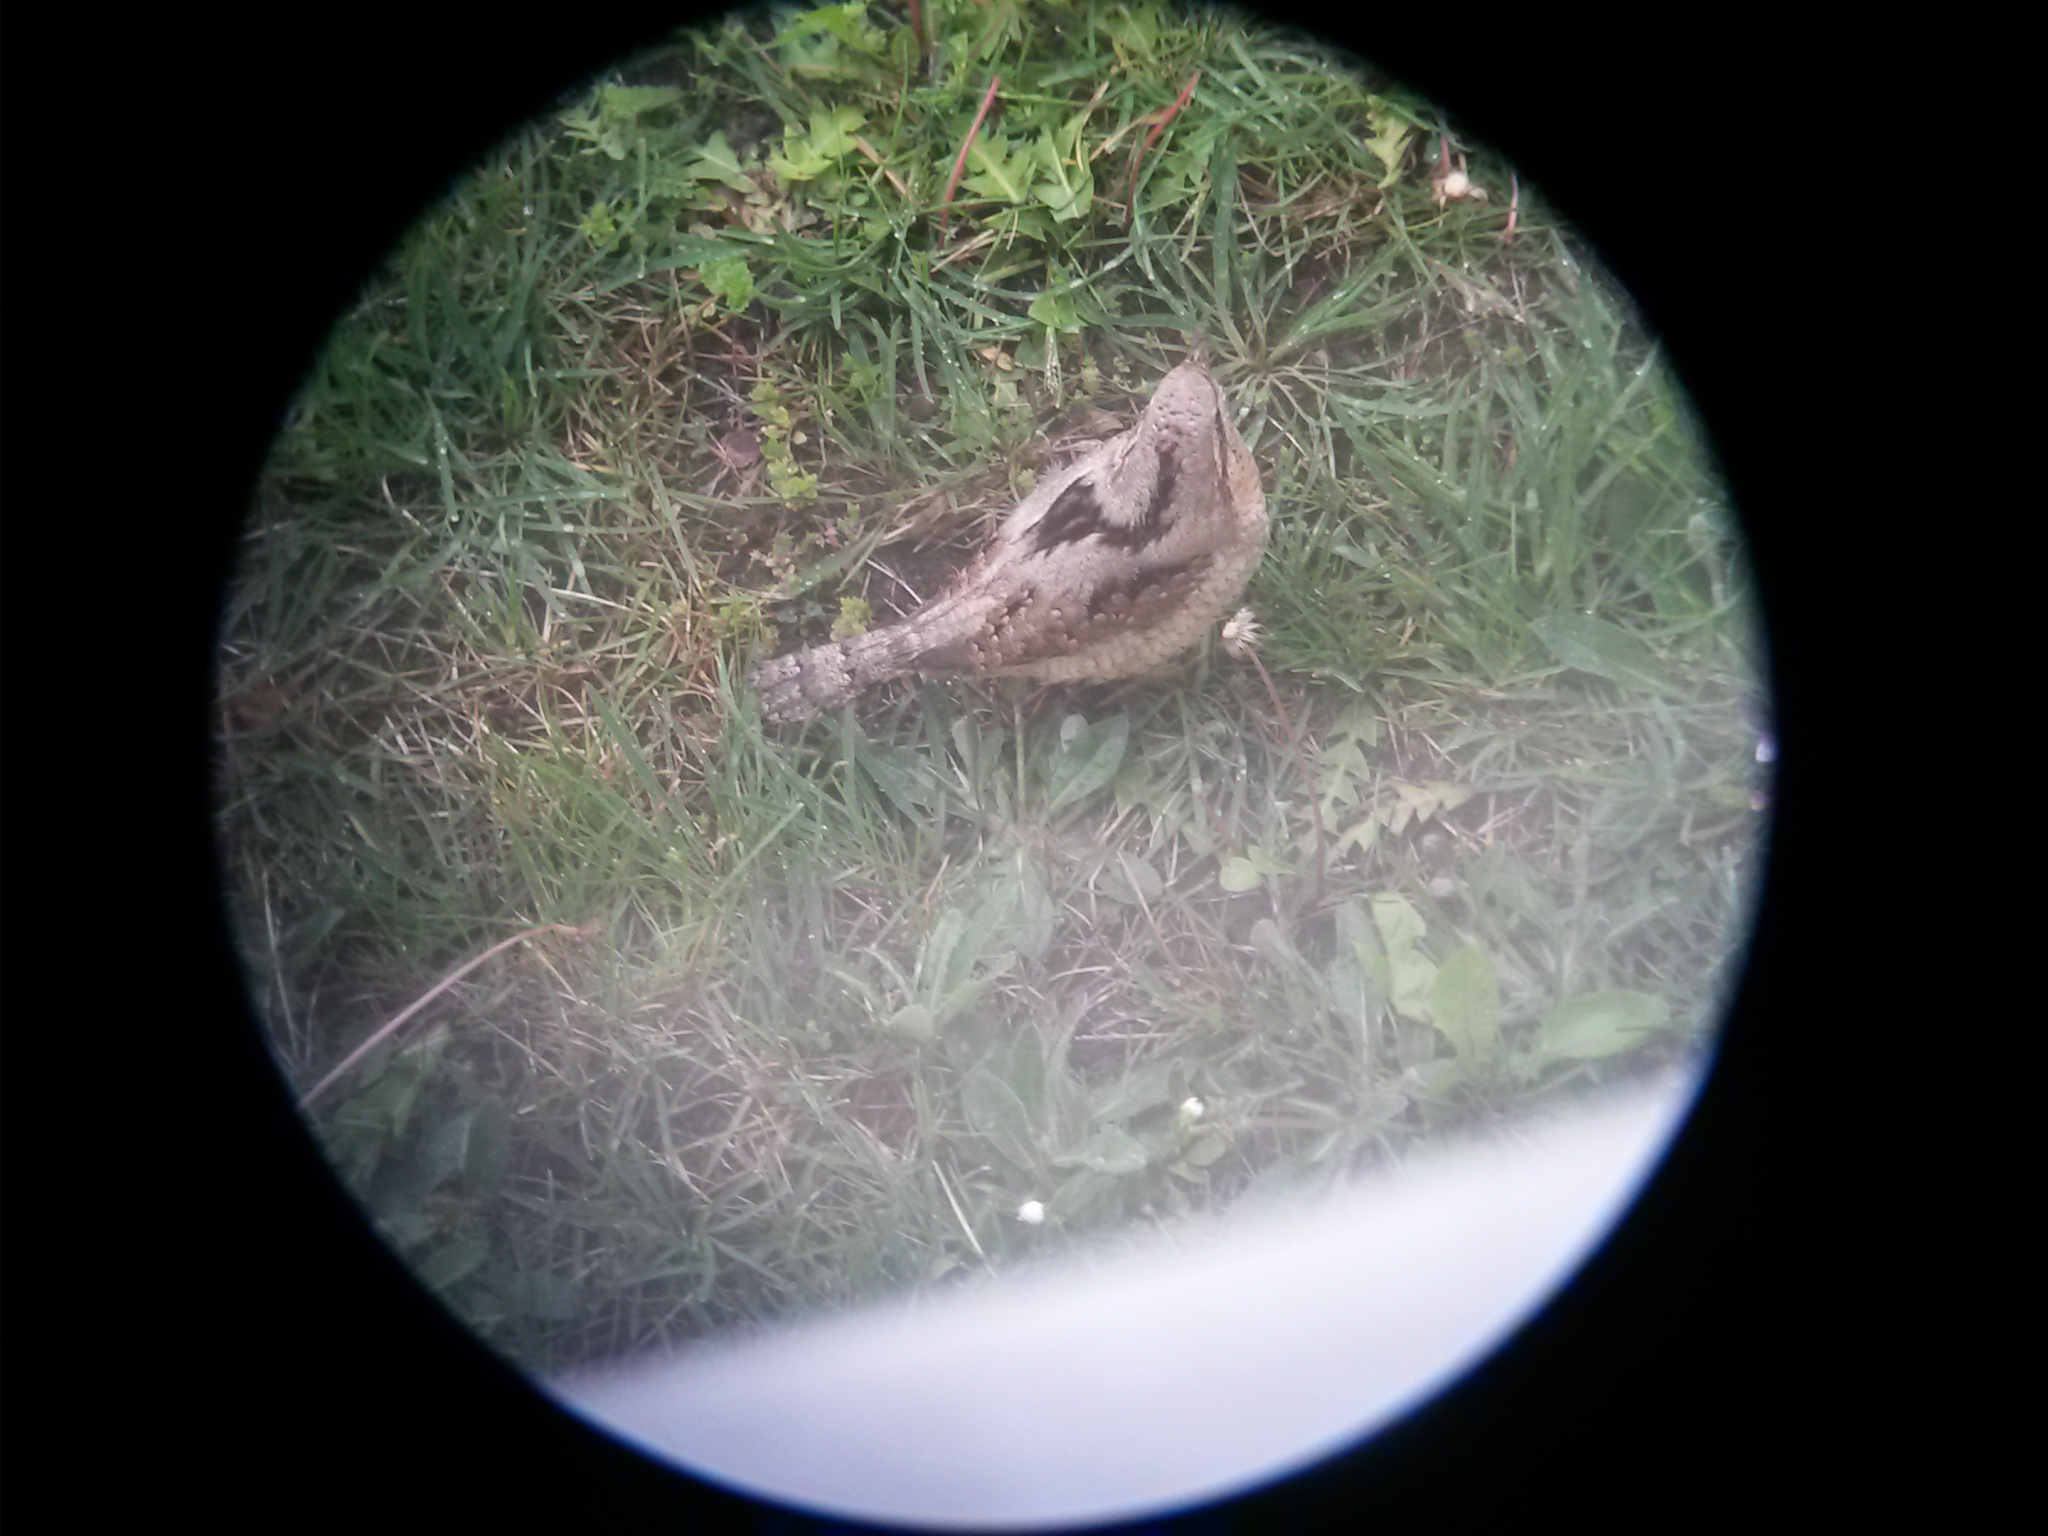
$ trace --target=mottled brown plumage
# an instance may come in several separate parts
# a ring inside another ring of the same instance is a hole
[[[752,675],[765,719],[793,721],[849,701],[870,686],[906,675],[960,672],[1053,681],[1113,679],[1147,671],[1192,644],[1236,602],[1261,558],[1268,526],[1258,470],[1204,361],[1195,356],[1166,374],[1137,424],[1045,479],[1003,520],[992,543],[943,596],[892,625],[763,662]]]

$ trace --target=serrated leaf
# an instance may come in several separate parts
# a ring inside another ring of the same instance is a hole
[[[1062,159],[1050,129],[1042,130],[1037,147],[1040,164],[1044,167],[1047,176],[1034,187],[1035,197],[1050,210],[1057,221],[1070,222],[1085,216],[1092,206],[1092,179],[1085,170],[1069,165]]]
[[[976,170],[964,179],[967,186],[986,197],[1009,204],[1018,204],[1029,200],[1030,168],[1016,163],[1021,159],[999,135],[985,133],[977,136],[969,152],[969,160]]]
[[[770,157],[770,166],[780,178],[792,182],[813,179],[831,168],[838,160],[854,149],[854,136],[865,121],[863,114],[851,107],[821,107],[813,108],[808,130],[799,130],[793,125],[785,126],[783,151]]]
[[[1386,170],[1377,185],[1382,190],[1392,185],[1399,175],[1413,131],[1410,125],[1375,100],[1368,107],[1368,123],[1374,130],[1374,134],[1365,140],[1366,145]]]
[[[1541,1048],[1550,1055],[1572,1059],[1593,1059],[1619,1053],[1640,1044],[1646,1035],[1660,1027],[1668,1016],[1668,1005],[1660,997],[1622,989],[1592,993],[1561,1003],[1547,1014],[1542,1023]]]
[[[1493,1055],[1500,1043],[1498,986],[1493,964],[1477,946],[1465,945],[1448,957],[1439,968],[1430,991],[1434,1026],[1452,1041],[1462,1059],[1473,1060]]]
[[[745,173],[722,130],[713,133],[699,148],[696,157],[683,168],[681,174],[691,181],[715,180],[737,192],[748,194],[757,190],[755,182]]]
[[[830,160],[841,158],[855,149],[855,136],[865,124],[864,114],[852,106],[816,107],[811,116],[809,144],[816,153]]]
[[[815,151],[807,142],[799,140],[787,144],[784,150],[772,153],[768,160],[769,168],[785,183],[795,183],[814,179],[831,169],[832,162]]]

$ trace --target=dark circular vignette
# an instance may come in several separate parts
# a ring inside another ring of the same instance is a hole
[[[210,683],[217,608],[250,484],[293,391],[332,322],[419,209],[492,142],[614,58],[706,8],[594,6],[552,26],[479,36],[474,17],[397,7],[351,11],[348,26],[251,53],[238,31],[185,36],[168,58],[151,139],[220,169],[171,178],[151,281],[196,310],[184,347],[209,357],[163,384],[177,488],[123,514],[157,579],[149,686],[123,703],[148,748],[139,814],[150,938],[132,963],[159,978],[133,1020],[143,1084],[127,1177],[157,1221],[98,1291],[92,1326],[131,1338],[140,1355],[75,1409],[149,1438],[150,1497],[162,1505],[418,1522],[447,1515],[603,1530],[650,1518],[710,1529],[791,1532],[855,1528],[767,1510],[649,1464],[558,1414],[428,1299],[355,1215],[289,1104],[244,996],[220,904],[207,777]],[[1804,637],[1787,602],[1801,551],[1794,480],[1784,476],[1799,394],[1796,281],[1749,244],[1745,220],[1725,216],[1724,103],[1788,98],[1798,56],[1753,54],[1743,39],[1688,38],[1683,55],[1541,32],[1534,16],[1501,27],[1442,11],[1377,17],[1282,5],[1264,8],[1394,72],[1507,153],[1581,231],[1636,299],[1698,406],[1745,524],[1766,622],[1781,754],[1767,879],[1744,980],[1703,1097],[1640,1203],[1569,1287],[1472,1375],[1350,1454],[1219,1508],[1124,1529],[1295,1532],[1368,1517],[1398,1529],[1644,1507],[1737,1508],[1791,1476],[1799,1423],[1828,1402],[1800,1342],[1806,1283],[1782,1215],[1795,1191],[1790,1114],[1813,1086],[1788,1065],[1784,1030],[1799,1003],[1790,930],[1807,876]]]

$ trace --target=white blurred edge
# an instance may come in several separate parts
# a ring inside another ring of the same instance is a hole
[[[1496,1135],[1358,1182],[1310,1207],[1245,1216],[966,1284],[952,1290],[547,1384],[555,1399],[604,1430],[693,1474],[772,1501],[836,1515],[935,1528],[1055,1527],[1159,1514],[1249,1489],[1350,1447],[1466,1371],[1557,1290],[1620,1216],[1691,1106],[1698,1080],[1689,1074],[1565,1119]]]

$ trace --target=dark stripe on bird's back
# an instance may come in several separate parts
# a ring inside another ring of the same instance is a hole
[[[1205,553],[1178,564],[1160,566],[1125,574],[1105,583],[1090,593],[1087,602],[1087,622],[1092,625],[1109,620],[1121,627],[1139,627],[1158,620],[1180,604],[1207,573],[1214,558]]]
[[[1153,543],[1176,486],[1178,465],[1171,451],[1162,450],[1154,489],[1143,515],[1132,524],[1116,524],[1107,519],[1094,481],[1084,476],[1064,489],[1031,532],[1031,549],[1036,554],[1098,534],[1103,544],[1128,550]]]
[[[1160,525],[1176,491],[1179,468],[1178,456],[1169,446],[1159,449],[1157,473],[1153,490],[1142,523],[1147,530],[1156,530]]]

